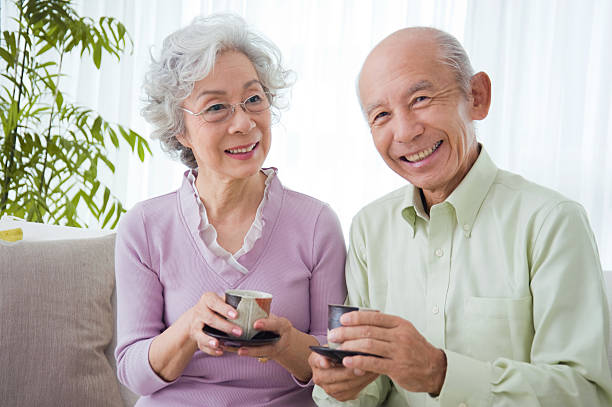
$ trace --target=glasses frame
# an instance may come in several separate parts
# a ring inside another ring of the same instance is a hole
[[[248,109],[246,103],[254,95],[248,96],[243,102],[232,104],[222,104],[231,108],[231,109],[227,116],[222,119],[218,120],[211,121],[207,120],[203,116],[206,110],[206,107],[200,111],[195,113],[185,107],[179,106],[179,109],[193,116],[200,117],[204,121],[208,123],[221,123],[226,121],[230,119],[234,114],[237,106],[240,106],[245,113],[250,114],[256,114],[261,113],[270,109],[272,105],[270,100],[273,95],[271,93],[263,91],[264,94],[268,102],[268,106],[262,110],[256,111],[252,111]]]

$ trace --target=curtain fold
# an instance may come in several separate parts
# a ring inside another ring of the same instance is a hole
[[[134,54],[123,57],[120,64],[107,57],[99,72],[76,57],[67,62],[66,71],[73,76],[72,93],[78,101],[100,111],[105,118],[128,125],[146,137],[151,130],[140,116],[142,94],[140,90],[151,50],[155,56],[165,35],[189,22],[194,16],[224,11],[238,13],[281,48],[285,64],[297,73],[290,106],[273,130],[273,144],[266,165],[276,166],[285,185],[328,202],[339,215],[346,234],[353,214],[364,204],[406,183],[386,166],[374,148],[356,97],[355,79],[366,55],[377,42],[397,29],[412,25],[430,25],[452,33],[465,45],[476,71],[485,70],[492,78],[493,100],[489,117],[478,125],[478,135],[499,167],[516,172],[529,179],[559,191],[585,206],[597,239],[604,268],[612,269],[612,162],[606,158],[612,154],[612,94],[611,89],[612,55],[608,44],[612,36],[612,2],[604,0],[581,1],[425,0],[320,1],[246,0],[175,1],[153,0],[81,0],[77,8],[84,16],[114,16],[125,24],[134,41]],[[155,155],[143,165],[126,152],[120,153],[116,176],[108,181],[128,208],[138,201],[173,190],[178,186],[184,166],[167,158],[156,141],[151,143]]]

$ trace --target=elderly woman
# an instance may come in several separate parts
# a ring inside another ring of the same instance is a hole
[[[278,48],[249,29],[239,16],[219,15],[199,19],[165,39],[160,58],[153,61],[144,86],[148,100],[143,112],[167,151],[176,152],[188,167],[179,190],[135,205],[123,218],[117,235],[116,266],[118,321],[117,369],[120,381],[141,396],[137,406],[312,406],[308,347],[326,341],[327,304],[343,302],[346,294],[344,279],[345,246],[338,219],[328,205],[282,186],[275,168],[261,168],[271,146],[271,108],[276,110],[278,92],[287,87],[288,71],[282,70]],[[210,335],[203,329],[209,326],[232,338],[242,334],[239,326],[231,322],[237,317],[237,310],[225,303],[221,295],[227,289],[251,289],[274,294],[269,317],[255,321],[253,328],[274,333],[281,339],[259,346],[225,347],[217,335]]]

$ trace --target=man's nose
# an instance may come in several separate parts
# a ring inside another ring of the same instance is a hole
[[[409,110],[401,110],[396,116],[394,134],[394,141],[401,143],[407,143],[412,141],[424,133],[424,126],[421,121],[415,113]]]

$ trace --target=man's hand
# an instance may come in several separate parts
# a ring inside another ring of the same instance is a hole
[[[339,401],[344,401],[356,399],[360,391],[379,376],[377,373],[367,373],[358,369],[348,369],[341,365],[335,364],[323,356],[312,352],[308,360],[313,372],[313,382],[323,388],[327,394]]]
[[[350,370],[355,369],[363,371],[386,375],[403,388],[413,392],[427,392],[436,395],[440,393],[446,375],[446,357],[443,351],[434,347],[422,336],[410,322],[396,316],[374,312],[363,312],[355,311],[343,315],[341,319],[342,327],[332,330],[328,336],[329,341],[341,343],[340,349],[366,352],[381,356],[381,358],[366,356],[345,357],[342,364]]]

